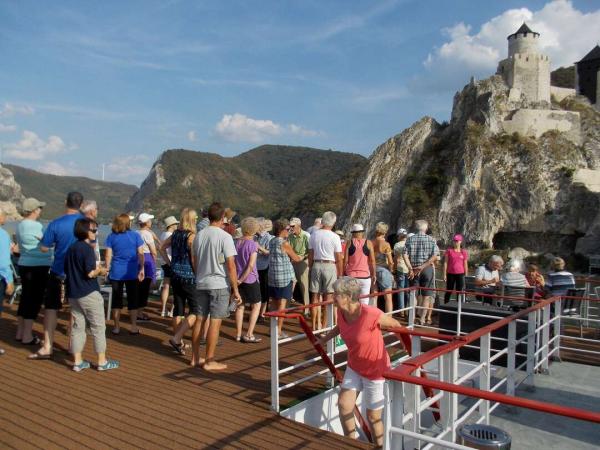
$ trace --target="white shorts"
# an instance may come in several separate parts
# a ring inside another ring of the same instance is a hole
[[[361,290],[360,295],[366,295],[370,294],[371,283],[371,279],[369,278],[357,278],[356,280],[358,281]],[[371,300],[368,296],[364,298],[360,298],[360,302],[365,305],[369,305]]]
[[[385,380],[371,380],[360,375],[347,366],[341,388],[344,389],[357,391],[358,393],[363,392],[363,400],[367,409],[372,410],[378,410],[384,407],[385,402],[384,393],[384,386]]]

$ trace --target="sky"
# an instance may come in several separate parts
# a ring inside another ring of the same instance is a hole
[[[513,1],[437,0],[307,0],[169,1],[135,0],[72,1],[0,0],[0,161],[60,175],[82,175],[100,179],[104,166],[105,179],[139,184],[165,149],[180,148],[234,156],[262,144],[300,145],[370,155],[378,145],[427,114],[441,121],[449,119],[454,95],[474,76],[479,79],[490,76],[507,53],[507,37],[525,21],[540,34],[540,51],[551,57],[552,69],[578,61],[600,41],[600,3],[596,0]]]

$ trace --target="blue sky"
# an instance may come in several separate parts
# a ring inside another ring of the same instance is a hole
[[[249,1],[41,1],[0,2],[0,147],[4,161],[55,173],[100,177],[103,162],[106,166],[106,178],[139,184],[158,155],[167,148],[184,148],[233,156],[263,143],[303,145],[370,155],[376,146],[425,115],[448,120],[454,95],[473,75],[481,79],[494,73],[498,60],[506,56],[506,36],[526,20],[541,34],[542,51],[550,56],[555,67],[577,61],[600,40],[600,6],[597,1],[410,1],[396,0],[374,1],[275,0]]]

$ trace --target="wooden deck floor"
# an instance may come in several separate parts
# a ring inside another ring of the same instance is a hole
[[[213,374],[187,367],[187,358],[176,356],[167,344],[169,320],[151,314],[153,321],[142,325],[142,336],[129,336],[125,327],[119,336],[108,335],[108,354],[122,363],[118,370],[103,373],[92,370],[76,373],[70,370],[70,358],[66,352],[56,352],[54,361],[30,361],[25,358],[32,349],[14,341],[16,305],[5,307],[0,333],[0,341],[7,352],[0,360],[0,448],[28,449],[33,448],[55,449],[156,448],[294,448],[370,448],[367,444],[357,442],[281,418],[270,411],[270,353],[266,326],[259,326],[257,334],[264,338],[261,344],[240,344],[231,339],[234,334],[231,320],[225,321],[222,333],[223,345],[218,348],[218,358],[230,365],[227,373]],[[62,313],[56,340],[57,347],[66,348],[66,313]],[[296,359],[309,349],[295,347],[285,351],[282,357]],[[307,392],[297,391],[282,396],[282,404]],[[85,357],[93,361],[91,342],[88,338]],[[35,330],[40,333],[41,325],[36,323]]]

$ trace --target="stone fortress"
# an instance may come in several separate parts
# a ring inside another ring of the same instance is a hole
[[[502,76],[509,89],[508,102],[510,112],[501,124],[502,131],[509,134],[518,133],[526,136],[539,137],[546,132],[553,130],[564,133],[567,138],[576,144],[581,144],[580,121],[579,112],[552,110],[552,100],[559,102],[567,97],[576,95],[576,90],[551,86],[550,77],[550,60],[548,56],[539,53],[538,46],[540,34],[530,29],[524,22],[521,27],[514,33],[508,36],[508,57],[498,64],[497,74]]]

